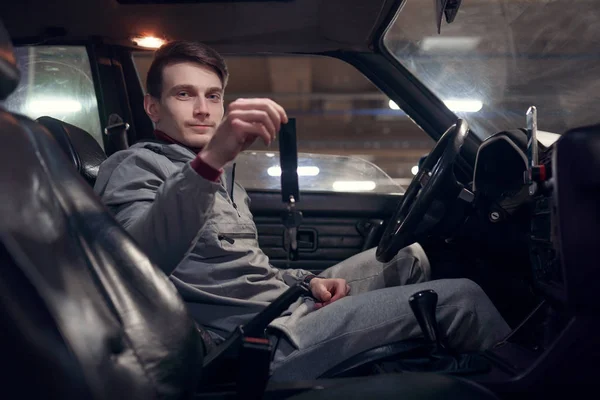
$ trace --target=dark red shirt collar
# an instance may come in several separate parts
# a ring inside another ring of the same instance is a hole
[[[161,140],[168,143],[175,144],[185,147],[189,149],[197,154],[201,151],[201,148],[193,148],[185,145],[169,136],[169,135],[162,131],[155,128],[154,133],[155,137],[159,140]]]
[[[218,170],[207,164],[197,155],[190,163],[191,167],[200,175],[206,179],[214,182],[218,182],[220,177],[223,172],[223,168]],[[188,148],[198,154],[201,149],[196,149],[188,147],[177,141],[162,131],[158,130],[154,130],[154,134],[157,139],[168,143],[177,144],[182,146]]]

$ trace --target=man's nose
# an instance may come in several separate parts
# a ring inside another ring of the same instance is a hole
[[[198,98],[195,103],[194,106],[194,115],[209,116],[209,111],[208,102],[206,98],[202,96],[198,96]]]

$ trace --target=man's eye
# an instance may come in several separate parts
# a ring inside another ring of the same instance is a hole
[[[185,98],[190,97],[189,93],[184,91],[180,92],[178,92],[177,96],[179,97],[183,97]]]
[[[219,94],[211,94],[207,96],[210,100],[214,100],[217,101],[221,99],[221,95]]]

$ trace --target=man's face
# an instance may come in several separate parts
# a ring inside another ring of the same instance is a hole
[[[163,70],[163,78],[162,91],[160,100],[154,98],[149,95],[145,97],[145,110],[155,124],[156,128],[182,144],[194,148],[202,148],[209,142],[213,135],[224,114],[223,99],[223,88],[219,77],[212,69],[190,62],[184,62],[166,66]]]

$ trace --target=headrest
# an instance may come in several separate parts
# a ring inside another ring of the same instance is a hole
[[[44,116],[37,119],[37,122],[44,126],[52,135],[68,158],[83,177],[93,186],[98,174],[100,164],[107,158],[104,152],[94,137],[86,131],[75,126],[51,117]]]
[[[0,100],[4,100],[14,91],[18,84],[20,79],[20,74],[18,70],[11,40],[1,20],[0,21]]]

